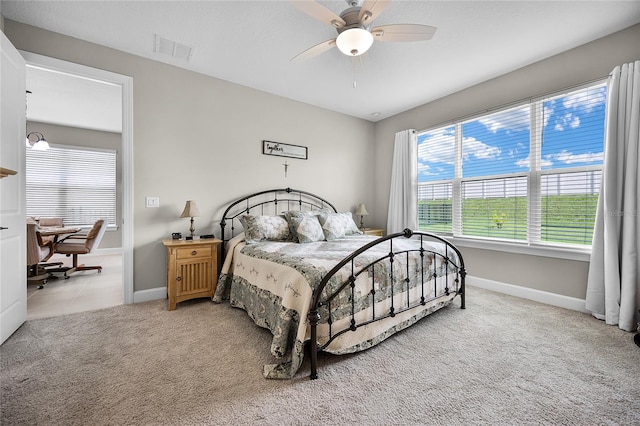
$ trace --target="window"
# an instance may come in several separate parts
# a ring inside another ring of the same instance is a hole
[[[606,95],[605,82],[566,93],[540,99],[418,133],[418,223],[421,230],[463,237],[488,239],[542,245],[591,245],[603,161],[604,115]]]
[[[103,218],[111,227],[116,225],[116,151],[79,147],[52,145],[48,151],[26,150],[26,208],[27,216],[40,217],[62,217],[66,226],[90,226],[98,219]]]

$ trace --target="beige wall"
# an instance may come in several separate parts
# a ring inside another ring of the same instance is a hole
[[[390,179],[392,148],[395,132],[409,128],[421,130],[446,121],[529,97],[540,95],[606,76],[614,66],[640,58],[640,25],[601,39],[374,124],[152,61],[75,39],[6,20],[5,33],[19,49],[132,76],[134,95],[135,290],[155,288],[165,284],[165,254],[159,241],[174,232],[188,231],[188,220],[177,218],[186,199],[196,199],[204,216],[196,219],[197,233],[216,232],[222,206],[239,195],[276,186],[298,187],[325,196],[341,210],[353,210],[358,202],[365,202],[371,214],[367,219],[368,225],[385,227]],[[494,251],[463,248],[470,275],[580,298],[585,296],[587,263],[511,253],[505,255]],[[283,176],[282,158],[260,155],[261,139],[309,146],[309,161],[290,160],[289,178]],[[160,196],[160,209],[144,208],[144,196]]]
[[[121,133],[116,133],[77,128],[37,122],[27,122],[27,132],[38,131],[44,135],[49,143],[64,145],[71,145],[96,148],[112,149],[117,151],[116,162],[116,174],[117,178],[116,185],[117,196],[116,203],[117,210],[116,217],[117,230],[113,230],[109,229],[105,234],[98,249],[117,248],[122,247],[122,241],[120,225],[122,222],[121,208],[122,204],[122,180]]]
[[[421,130],[461,117],[520,100],[541,95],[607,76],[616,65],[640,59],[640,24],[627,29],[515,71],[469,88],[377,123],[375,131],[375,202],[372,209],[378,225],[386,224],[394,136],[397,131],[411,128]],[[470,275],[584,299],[586,292],[586,280],[589,262],[584,262],[544,257],[466,248],[462,248]]]
[[[134,142],[134,291],[164,286],[166,281],[166,254],[160,240],[169,237],[172,232],[188,232],[189,220],[178,218],[187,199],[196,199],[203,217],[195,219],[196,233],[217,233],[222,206],[238,196],[273,187],[293,187],[323,195],[341,211],[354,210],[358,202],[373,204],[373,154],[374,124],[366,121],[269,94],[37,28],[5,20],[5,33],[18,49],[114,72],[133,77]],[[283,157],[261,155],[262,139],[307,146],[310,160],[289,159],[288,177],[284,178]],[[160,208],[145,208],[145,196],[160,197]]]

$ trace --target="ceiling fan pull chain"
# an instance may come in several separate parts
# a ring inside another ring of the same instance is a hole
[[[353,79],[353,88],[355,89],[357,88],[356,73],[356,57],[352,58]]]

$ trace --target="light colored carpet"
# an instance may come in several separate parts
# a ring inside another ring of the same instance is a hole
[[[176,311],[168,312],[164,300],[26,322],[1,348],[1,425],[178,425],[401,424],[406,425],[429,424],[640,424],[640,350],[633,342],[633,335],[582,314],[472,287],[468,289],[467,310],[460,310],[458,301],[372,349],[357,354],[342,356],[320,355],[319,380],[309,381],[307,362],[293,380],[279,381],[262,379],[262,364],[272,362],[269,354],[270,334],[254,325],[243,311],[201,300],[181,303]]]

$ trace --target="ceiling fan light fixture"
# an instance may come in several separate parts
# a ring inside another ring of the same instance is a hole
[[[366,52],[371,46],[373,42],[373,37],[370,32],[362,28],[352,28],[344,31],[339,34],[336,41],[337,46],[344,55],[351,56],[357,56]]]

